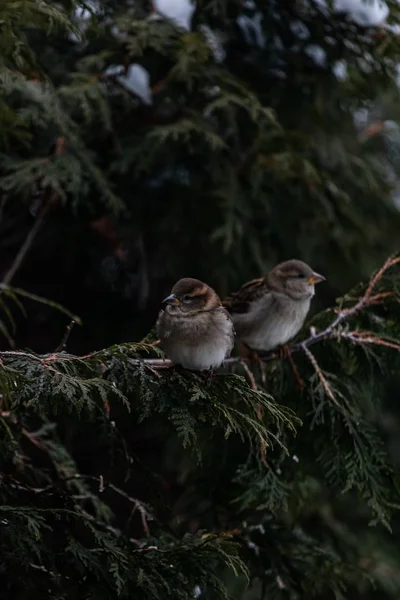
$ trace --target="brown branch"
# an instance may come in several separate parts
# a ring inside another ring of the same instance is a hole
[[[171,368],[174,364],[171,360],[166,358],[161,358],[163,359],[144,359],[140,361],[144,363],[147,365],[149,365],[154,368],[157,369]],[[228,359],[224,364],[227,364],[227,362],[232,359]],[[238,362],[236,359],[234,362]]]
[[[8,418],[13,424],[21,427],[21,432],[31,443],[44,452],[48,452],[47,448],[37,440],[34,434],[21,425],[14,414],[9,411],[1,411],[0,416],[4,418]]]
[[[243,358],[238,361],[242,366],[249,381],[250,386],[252,390],[257,391],[258,387],[253,373]],[[266,469],[270,469],[267,461],[266,452],[266,447],[264,443],[260,443],[260,458]],[[257,417],[259,421],[262,421],[264,414],[264,409],[262,405],[258,403],[257,408]]]
[[[75,474],[73,475],[59,478],[60,481],[66,482],[76,480],[84,480],[93,481],[99,484],[99,492],[102,493],[107,488],[111,489],[116,493],[130,502],[133,506],[132,514],[137,510],[140,514],[143,530],[147,536],[149,533],[149,528],[147,520],[153,518],[143,503],[129,495],[123,490],[111,483],[105,483],[102,474],[98,477],[89,475]],[[54,489],[56,484],[51,484],[42,488],[34,488],[23,482],[18,481],[13,478],[13,482],[16,483],[37,494],[42,494]],[[10,479],[10,475],[6,477]]]
[[[288,359],[290,363],[292,370],[298,385],[301,391],[304,389],[305,385],[303,380],[300,375],[299,371],[296,364],[293,359],[292,354],[289,350],[288,357]]]
[[[394,297],[396,293],[392,292],[382,292],[370,297],[369,300],[368,304],[370,305],[375,304],[379,304],[381,303],[390,297]]]
[[[370,282],[364,297],[367,301],[370,299],[372,292],[377,283],[388,269],[400,263],[400,257],[389,257],[381,268],[377,272],[376,274],[371,277]]]
[[[108,484],[108,487],[113,490],[121,496],[125,498],[134,505],[133,514],[136,510],[139,512],[144,532],[148,535],[149,533],[149,529],[148,525],[147,520],[150,516],[144,507],[142,503],[128,495],[127,493],[112,484]]]
[[[313,366],[318,376],[325,391],[331,400],[337,405],[339,405],[328,382],[323,373],[316,360],[314,356],[308,348],[304,344],[303,349]]]
[[[5,206],[8,199],[8,197],[7,195],[3,193],[1,197],[0,206],[0,223],[2,222]]]
[[[67,342],[71,332],[75,324],[75,320],[71,320],[71,321],[66,329],[65,333],[60,343],[56,349],[55,352],[56,353],[62,352],[66,347]]]
[[[377,336],[373,332],[363,331],[352,331],[350,332],[342,332],[340,337],[347,339],[353,342],[353,343],[361,345],[366,344],[371,344],[384,346],[400,351],[400,344]]]
[[[49,202],[43,206],[31,229],[13,261],[12,265],[6,273],[3,280],[3,284],[8,285],[10,284],[25,258],[42,226],[49,209]],[[0,291],[1,296],[5,291]]]
[[[43,205],[31,229],[13,261],[12,265],[6,273],[3,279],[3,284],[9,285],[13,279],[16,273],[20,268],[36,237],[41,228],[46,217],[50,209],[57,200],[57,196],[56,191],[52,190]],[[58,137],[55,144],[54,157],[59,156],[64,151],[65,145],[65,137]],[[4,292],[5,291],[0,291],[0,297]]]
[[[244,361],[245,360],[241,359],[240,362],[245,372],[250,384],[250,387],[256,392],[258,388],[256,383],[255,378],[252,372],[248,366]]]
[[[99,484],[99,492],[104,492],[107,488],[111,489],[116,493],[127,500],[134,505],[134,509],[140,513],[144,531],[148,534],[149,530],[147,519],[151,519],[152,517],[145,507],[145,505],[138,500],[130,496],[124,491],[113,484],[104,482],[104,478],[101,474],[99,477],[96,476],[77,474],[72,475],[72,476],[61,478],[62,481],[80,480],[79,479],[94,481]],[[54,486],[50,486],[43,489],[47,490],[52,488]]]

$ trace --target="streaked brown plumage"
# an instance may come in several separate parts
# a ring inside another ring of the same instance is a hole
[[[190,278],[185,278],[178,281],[173,287],[170,295],[163,301],[166,305],[165,309],[160,311],[157,323],[157,331],[166,354],[171,361],[188,369],[201,371],[217,368],[230,353],[233,347],[234,334],[233,323],[227,311],[222,307],[220,299],[213,289],[206,284],[198,280]]]
[[[303,325],[309,310],[311,299],[314,294],[314,285],[326,278],[312,270],[306,263],[298,260],[289,260],[276,266],[263,278],[255,279],[245,284],[236,292],[227,297],[223,303],[231,315],[238,338],[253,350],[266,351],[287,343],[297,334]]]

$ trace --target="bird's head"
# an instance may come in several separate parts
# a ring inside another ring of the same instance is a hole
[[[196,279],[188,278],[182,278],[173,287],[170,294],[163,301],[169,313],[182,313],[187,315],[210,310],[221,305],[220,299],[214,290],[206,284]]]
[[[290,260],[277,265],[267,276],[267,280],[272,288],[280,292],[285,293],[292,298],[298,300],[309,298],[313,296],[315,292],[315,285],[325,280],[325,277],[317,273],[309,266],[305,263],[298,260]]]

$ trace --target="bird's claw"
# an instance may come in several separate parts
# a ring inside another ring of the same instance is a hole
[[[278,357],[283,360],[289,358],[292,352],[291,347],[287,344],[283,344],[285,345],[280,345],[278,348]]]
[[[249,357],[249,361],[260,368],[263,362],[258,352],[251,349]]]
[[[206,380],[209,383],[213,379],[215,372],[213,368],[211,368],[204,372],[204,373]]]

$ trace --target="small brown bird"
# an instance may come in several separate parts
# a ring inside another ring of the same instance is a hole
[[[289,260],[276,266],[263,278],[252,280],[242,286],[239,291],[227,297],[223,303],[231,315],[238,338],[251,349],[257,351],[267,351],[279,346],[283,346],[297,334],[302,327],[309,310],[311,299],[315,292],[314,285],[325,280],[323,276],[315,272],[304,262],[297,260]]]
[[[206,284],[196,279],[188,278],[183,278],[176,283],[172,289],[171,294],[162,302],[167,305],[164,310],[160,311],[157,323],[157,329],[161,344],[170,360],[190,370],[202,371],[217,368],[231,352],[234,344],[234,330],[231,318],[226,310],[222,307],[220,299],[213,289]]]

